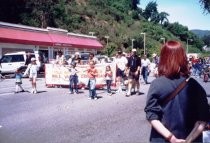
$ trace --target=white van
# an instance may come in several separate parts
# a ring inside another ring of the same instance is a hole
[[[1,73],[5,74],[6,73],[14,73],[17,69],[18,68],[24,66],[25,66],[26,58],[27,53],[24,51],[22,52],[20,52],[8,53],[2,56],[2,58],[0,60],[1,65],[0,68]],[[31,57],[35,57],[37,60],[38,56],[38,54],[36,57],[34,53],[30,53]]]

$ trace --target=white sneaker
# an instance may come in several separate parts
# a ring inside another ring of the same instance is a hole
[[[32,89],[30,93],[33,94],[34,93],[34,89]]]
[[[122,91],[122,89],[118,89],[116,92],[117,93],[121,93]]]
[[[37,90],[34,90],[34,94],[37,94]]]
[[[131,96],[131,92],[127,92],[125,96],[127,97]]]

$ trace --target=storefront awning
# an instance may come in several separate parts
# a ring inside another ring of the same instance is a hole
[[[102,48],[103,46],[97,39],[93,38],[83,38],[75,36],[73,36],[69,35],[70,40],[72,44],[73,45],[74,45],[80,48]]]
[[[53,44],[47,32],[31,31],[28,30],[28,31],[25,30],[15,29],[0,27],[0,42],[11,43],[21,44],[36,45],[49,46],[53,46]]]
[[[85,48],[91,48],[98,49],[96,48],[101,48],[104,46],[95,38],[89,38],[77,36],[70,35],[68,36],[64,34],[57,34],[49,33],[49,37],[50,36],[52,41],[55,47],[56,46],[68,47]]]
[[[49,37],[50,37],[53,44],[53,46],[69,47],[72,47],[72,44],[70,40],[67,35],[68,34],[57,34],[49,33]]]
[[[45,30],[41,31],[37,30],[23,29],[14,28],[6,27],[0,27],[0,42],[7,43],[12,43],[30,45],[50,46],[59,47],[66,47],[83,48],[100,49],[104,46],[95,38],[82,36],[69,35],[66,33],[55,33]]]

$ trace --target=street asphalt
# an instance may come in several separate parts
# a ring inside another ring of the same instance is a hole
[[[0,82],[0,143],[144,143],[149,141],[150,126],[145,119],[144,106],[145,106],[146,96],[149,88],[149,84],[145,85],[141,83],[141,95],[134,95],[130,97],[125,97],[125,93],[115,94],[111,96],[107,95],[106,90],[97,90],[97,93],[100,98],[97,100],[88,100],[88,91],[80,89],[80,94],[69,94],[68,88],[47,88],[45,85],[45,78],[39,78],[37,82],[38,88],[38,94],[33,94],[29,93],[31,86],[27,78],[23,80],[23,88],[28,91],[25,92],[14,94],[14,87],[15,89],[14,79],[6,79]],[[207,92],[210,97],[210,82],[203,84],[202,79],[197,79],[202,85]],[[150,82],[155,78],[149,77]]]

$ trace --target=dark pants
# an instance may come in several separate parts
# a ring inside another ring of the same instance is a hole
[[[88,85],[89,91],[89,97],[93,99],[96,98],[97,98],[96,89],[96,79],[89,79]]]
[[[73,89],[75,89],[75,92],[78,93],[78,89],[77,85],[78,81],[78,76],[74,75],[71,75],[69,79],[70,81],[70,83],[69,88],[71,93],[73,93]]]
[[[144,80],[146,84],[148,83],[147,78],[148,80],[148,67],[143,67],[142,70],[142,75]]]
[[[107,90],[108,93],[111,93],[111,86],[112,80],[106,80]]]

